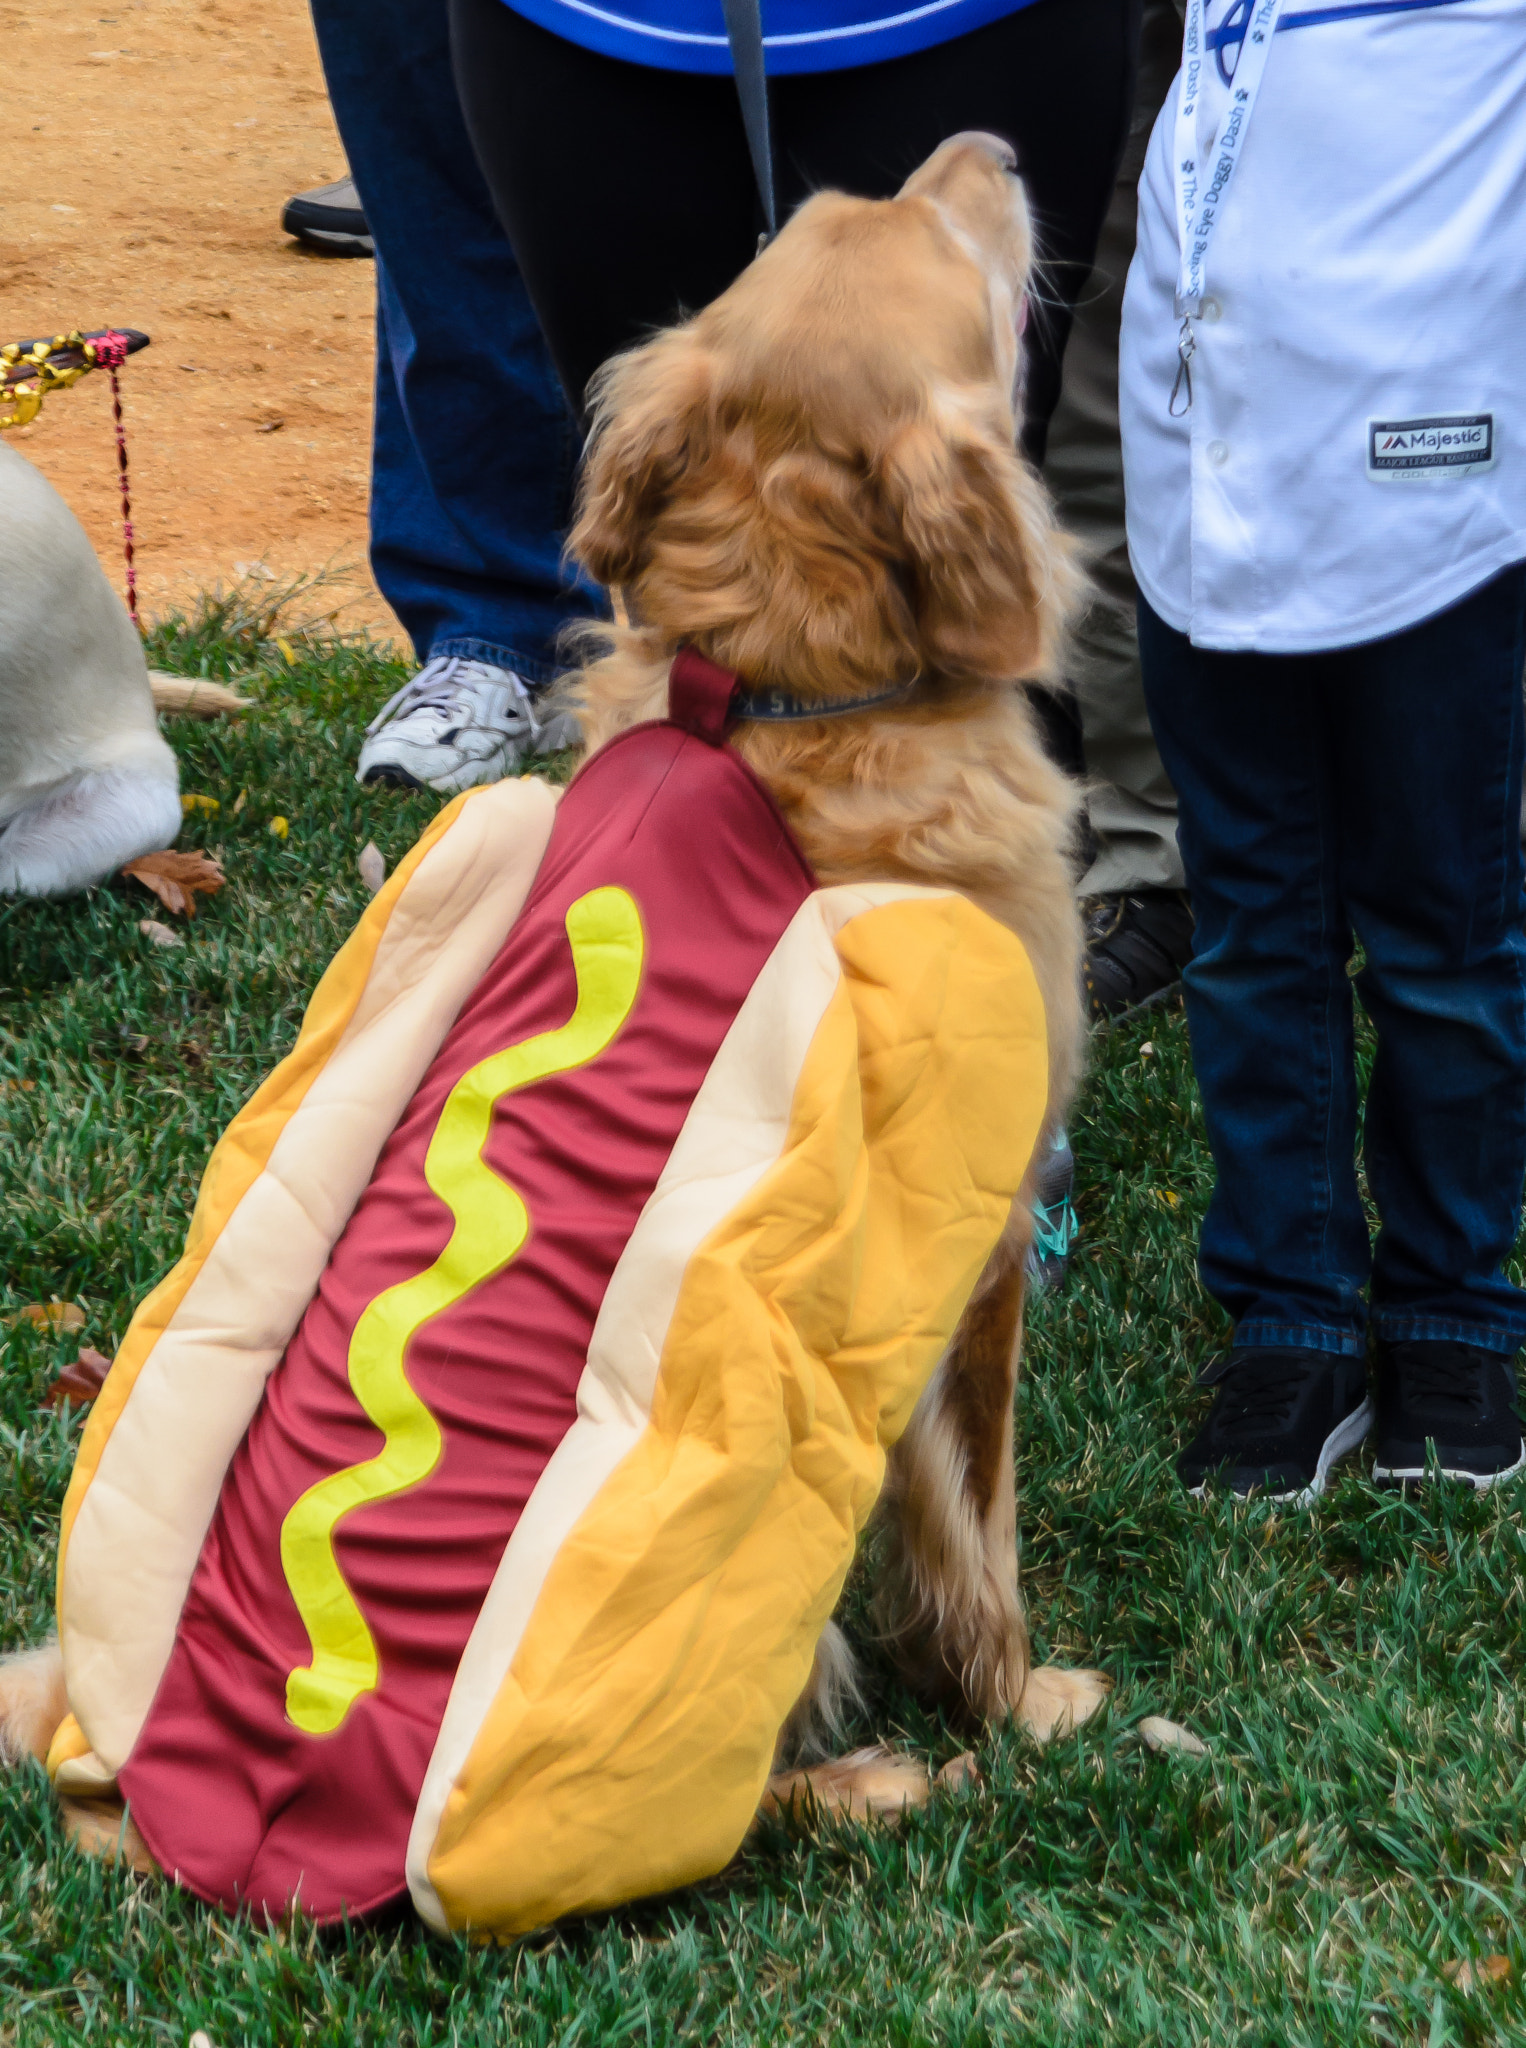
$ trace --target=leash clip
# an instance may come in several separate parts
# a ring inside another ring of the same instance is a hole
[[[1190,363],[1195,352],[1195,343],[1190,316],[1183,316],[1178,338],[1178,368],[1168,404],[1169,416],[1175,418],[1183,417],[1192,407],[1192,392]],[[1178,408],[1177,397],[1185,386],[1185,403]]]

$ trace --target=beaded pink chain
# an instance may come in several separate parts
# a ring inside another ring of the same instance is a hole
[[[128,337],[112,329],[92,339],[96,365],[107,368],[110,380],[121,495],[126,581],[126,594],[128,609],[135,625],[141,630],[138,605],[134,553],[134,532],[131,514],[128,458],[118,372],[127,355]]]

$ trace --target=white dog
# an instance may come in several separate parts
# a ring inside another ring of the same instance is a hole
[[[139,855],[171,846],[182,822],[177,759],[160,733],[143,648],[127,612],[111,587],[81,526],[57,492],[20,454],[0,442],[0,856],[0,895],[52,896],[90,887]]]

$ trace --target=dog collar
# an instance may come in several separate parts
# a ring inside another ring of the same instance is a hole
[[[725,670],[688,645],[679,648],[669,672],[669,720],[716,746],[723,742],[728,724],[738,719],[770,721],[799,721],[859,711],[908,698],[916,687],[915,681],[867,696],[806,700],[784,690],[749,691],[734,671]]]
[[[915,681],[865,696],[804,699],[782,690],[748,691],[738,678],[731,700],[731,713],[736,718],[777,722],[799,721],[860,711],[880,705],[905,701],[916,688]]]

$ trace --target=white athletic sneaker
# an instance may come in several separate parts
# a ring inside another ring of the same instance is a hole
[[[368,726],[357,767],[357,782],[414,788],[427,787],[450,794],[512,775],[526,756],[546,755],[576,742],[576,722],[567,712],[545,717],[524,681],[514,672],[476,660],[447,656],[433,658],[388,701]]]

